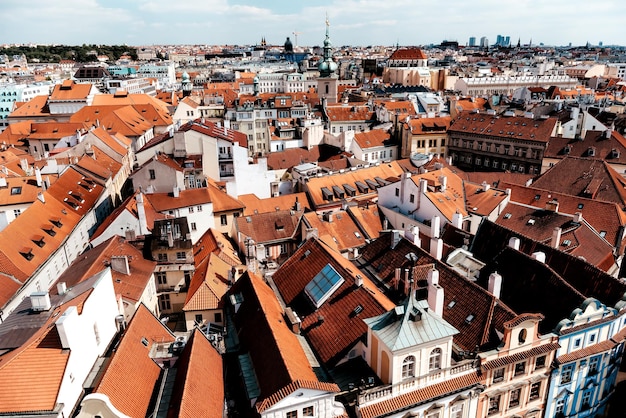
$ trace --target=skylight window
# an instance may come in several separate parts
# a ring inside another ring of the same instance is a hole
[[[571,240],[567,239],[563,241],[562,245],[565,246],[569,246],[571,244]]]
[[[22,187],[12,187],[11,190],[11,195],[20,195],[22,191]]]
[[[607,232],[605,231],[600,231],[600,234],[599,235],[603,238],[606,236]]]
[[[577,207],[579,209],[583,209],[584,205],[583,203],[579,203]]]
[[[329,264],[327,264],[305,287],[304,291],[318,309],[343,283],[345,281],[338,272]]]
[[[507,213],[504,215],[504,219],[508,219],[511,218],[512,214],[511,216],[511,213]]]
[[[533,219],[529,219],[527,222],[528,225],[533,225],[535,224],[535,220]]]
[[[475,316],[472,314],[471,314],[467,316],[465,320],[466,323],[469,324],[474,320]]]

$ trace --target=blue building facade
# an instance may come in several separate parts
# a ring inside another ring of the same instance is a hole
[[[614,389],[623,353],[626,319],[626,311],[608,307],[593,298],[589,298],[578,308],[573,311],[569,318],[561,321],[554,331],[559,336],[559,349],[551,372],[550,385],[547,397],[545,417],[580,417],[578,418],[600,416],[606,412],[607,402]]]

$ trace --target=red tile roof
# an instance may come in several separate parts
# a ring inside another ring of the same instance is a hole
[[[360,318],[376,316],[393,309],[395,305],[352,263],[317,238],[310,238],[274,273],[273,279],[285,303],[296,311],[302,320],[302,333],[306,336],[319,358],[326,364],[332,366],[360,341],[367,334],[367,326]],[[316,310],[312,310],[310,302],[304,294],[304,288],[327,264],[331,265],[345,281],[331,297]],[[359,287],[355,285],[357,274],[363,278],[363,285]],[[364,310],[358,315],[353,315],[353,311],[359,304]]]
[[[300,204],[301,209],[305,210],[310,209],[306,193],[300,192],[301,193],[286,194],[275,197],[266,198],[262,199],[253,194],[239,195],[238,199],[244,204],[244,216],[260,213],[273,212],[278,208],[280,210],[284,210],[295,209],[295,204],[297,200]]]
[[[199,119],[192,122],[190,122],[180,127],[179,131],[185,132],[191,130],[195,131],[213,138],[222,139],[232,143],[236,143],[240,146],[246,148],[248,147],[247,137],[244,133],[224,127],[220,127],[216,124],[209,121],[203,122]]]
[[[483,114],[469,113],[463,113],[451,122],[448,132],[452,137],[459,136],[465,134],[477,135],[500,138],[512,141],[530,141],[535,142],[548,143],[555,129],[557,118],[539,119],[532,119],[514,116],[508,117],[503,117]]]
[[[363,132],[358,132],[354,134],[354,139],[359,146],[362,150],[366,150],[370,148],[379,147],[389,144],[391,134],[381,129],[374,129],[374,130]]]
[[[155,385],[161,373],[161,369],[149,356],[150,348],[156,343],[170,343],[176,340],[174,336],[144,305],[140,305],[128,326],[126,331],[113,356],[95,392],[107,395],[114,406],[125,415],[132,417],[143,417],[148,415],[148,410]],[[149,342],[146,347],[141,341],[145,338]]]
[[[421,49],[413,47],[408,48],[403,48],[395,50],[389,58],[389,60],[426,60],[428,57]]]

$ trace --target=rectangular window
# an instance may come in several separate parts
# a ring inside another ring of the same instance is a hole
[[[157,284],[162,285],[168,284],[167,283],[167,277],[166,272],[156,272],[155,275],[157,280]]]
[[[463,418],[464,404],[460,403],[459,403],[452,405],[452,406],[450,410],[450,418]]]
[[[195,320],[196,324],[202,324],[203,322],[203,318],[202,314],[196,314],[195,316]]]
[[[503,368],[499,368],[494,371],[493,378],[493,383],[495,383],[500,382],[504,380],[504,373],[505,369]]]
[[[488,415],[493,415],[499,412],[500,408],[500,405],[501,395],[499,394],[490,398],[489,400]]]
[[[203,209],[203,207],[199,205],[198,205],[196,209],[197,209],[197,212],[201,212]]]
[[[157,261],[164,262],[168,261],[167,254],[165,253],[158,253],[157,256]]]
[[[530,390],[529,397],[529,401],[531,401],[539,398],[540,394],[541,386],[541,382],[536,382],[531,385]]]
[[[509,408],[513,408],[519,406],[520,401],[521,387],[510,392],[509,404]]]
[[[302,411],[303,417],[313,417],[314,415],[314,407],[312,406],[306,406],[308,407],[304,407]]]
[[[591,402],[592,390],[588,390],[584,392],[582,399],[582,403],[581,408],[584,410],[589,409],[590,407]]]
[[[567,383],[571,382],[572,378],[573,369],[574,365],[569,365],[564,367],[563,368],[561,374],[561,383]]]
[[[168,293],[166,293],[158,296],[160,309],[162,311],[166,311],[171,309],[170,296]]]
[[[535,370],[540,369],[545,367],[546,363],[546,356],[544,355],[542,356],[538,356],[535,361]]]
[[[186,252],[182,251],[178,251],[177,253],[176,251],[176,259],[179,260],[185,260],[186,258]]]
[[[219,323],[223,322],[222,321],[222,313],[220,312],[215,312],[214,315],[214,322]]]
[[[287,418],[297,418],[297,411],[295,410],[293,411],[288,411],[285,416]]]
[[[21,209],[15,209],[13,210],[14,216],[16,218],[21,215]]]
[[[395,188],[395,196],[398,197],[399,195],[399,188]]]
[[[525,362],[519,362],[521,363],[517,363],[515,366],[514,376],[518,376],[524,374],[525,372]]]
[[[220,222],[222,226],[224,226],[228,225],[227,219],[227,215],[223,214],[224,215],[220,215]]]
[[[597,373],[598,372],[598,368],[600,357],[597,356],[592,358],[591,359],[589,364],[588,375],[593,375]]]
[[[189,213],[194,213],[194,207],[192,206],[188,208]]]
[[[149,176],[151,180],[157,179],[156,178],[156,174],[154,169],[149,169]]]
[[[415,196],[414,194],[410,194],[410,203],[414,203],[415,201]]]

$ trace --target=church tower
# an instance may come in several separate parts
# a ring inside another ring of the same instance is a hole
[[[337,104],[338,86],[338,77],[336,73],[338,66],[333,60],[332,55],[332,46],[329,34],[329,21],[327,16],[326,21],[326,36],[324,41],[323,54],[323,60],[318,66],[320,76],[317,80],[318,89],[318,94],[322,103],[333,104]]]
[[[183,97],[186,97],[191,95],[192,90],[193,86],[189,76],[187,72],[182,73],[182,85]]]

